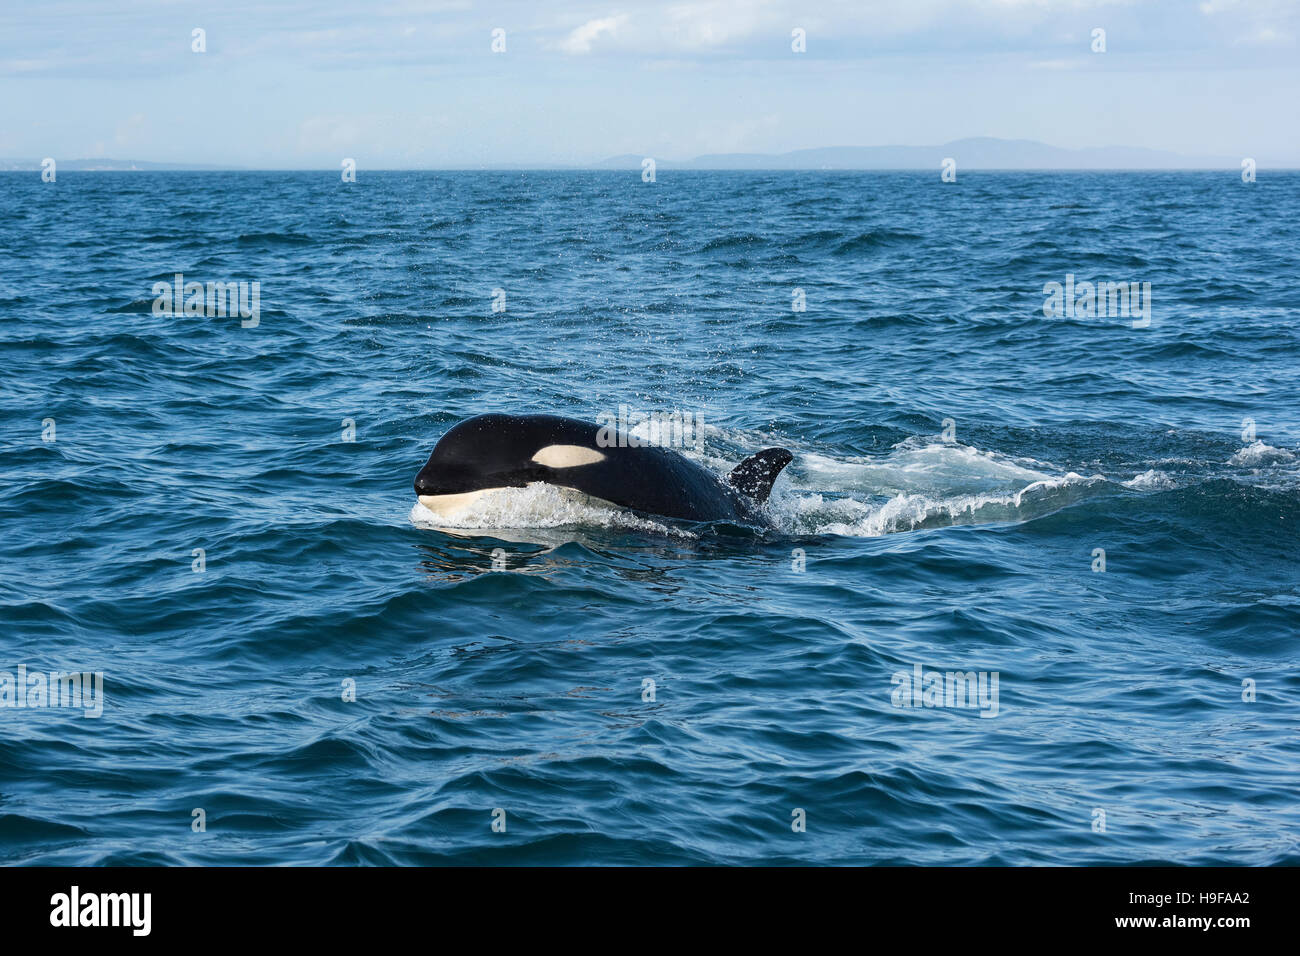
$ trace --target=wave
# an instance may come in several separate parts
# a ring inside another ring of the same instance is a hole
[[[238,245],[308,245],[313,244],[318,241],[311,236],[299,233],[287,232],[256,232],[241,234],[236,241]]]
[[[1085,497],[1089,488],[1107,480],[1099,476],[1089,478],[1071,473],[1058,479],[1038,481],[1012,493],[982,493],[932,497],[925,494],[900,493],[880,503],[866,502],[853,497],[830,497],[823,493],[790,494],[774,501],[770,508],[778,529],[786,533],[862,537],[876,537],[888,534],[963,524],[986,524],[1025,521],[1061,508]]]
[[[769,243],[769,239],[755,234],[746,233],[713,238],[703,243],[697,251],[701,253],[706,253],[736,249],[748,249],[758,247],[766,247]]]
[[[845,256],[857,253],[896,247],[922,239],[921,235],[895,230],[885,229],[880,231],[862,233],[843,242],[832,251],[834,256]]]
[[[1269,445],[1260,440],[1256,440],[1251,444],[1244,447],[1230,458],[1228,463],[1232,465],[1240,465],[1254,467],[1296,461],[1296,454],[1290,450]]]
[[[1124,487],[1143,490],[1158,489],[1168,489],[1176,486],[1175,480],[1165,472],[1154,469],[1150,469],[1123,483]]]

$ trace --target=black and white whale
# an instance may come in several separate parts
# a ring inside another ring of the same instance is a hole
[[[506,488],[520,488],[541,481],[604,504],[674,519],[766,524],[759,507],[768,499],[774,480],[794,456],[783,448],[767,448],[745,459],[723,479],[674,450],[647,444],[625,446],[610,441],[597,424],[551,415],[484,414],[465,420],[443,434],[413,485],[420,504],[442,518],[452,518],[486,494]]]

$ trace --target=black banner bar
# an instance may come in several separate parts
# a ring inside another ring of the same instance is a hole
[[[375,943],[375,932],[404,932],[436,921],[438,937],[454,926],[488,934],[553,933],[559,929],[638,928],[652,935],[687,918],[765,934],[771,929],[797,930],[801,920],[817,920],[817,933],[838,922],[857,939],[904,930],[947,947],[1023,930],[1068,940],[1097,938],[1186,941],[1191,935],[1230,945],[1261,931],[1279,933],[1290,922],[1283,909],[1294,893],[1295,869],[1138,868],[851,869],[541,869],[161,868],[118,869],[0,868],[0,914],[7,944],[34,936],[80,943],[102,940],[231,943],[246,941],[337,944],[350,938]]]

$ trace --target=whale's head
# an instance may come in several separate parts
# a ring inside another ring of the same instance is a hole
[[[604,461],[605,455],[596,444],[597,427],[553,416],[520,416],[500,414],[487,414],[464,420],[445,433],[414,480],[414,490],[420,503],[435,514],[448,515],[466,508],[486,494],[506,488],[520,488],[534,482],[554,482],[558,476],[572,469]]]

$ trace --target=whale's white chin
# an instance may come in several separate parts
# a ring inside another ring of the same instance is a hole
[[[489,488],[464,493],[441,495],[420,495],[416,497],[420,504],[438,517],[450,520],[462,519],[486,496],[510,490],[519,491],[523,489]],[[535,483],[529,487],[553,487],[567,500],[590,506],[614,509],[620,507],[613,503],[567,487],[549,485],[545,483]]]
[[[418,495],[418,500],[421,505],[438,516],[449,518],[457,517],[485,496],[504,489],[498,488],[478,490],[464,493],[441,495]]]

